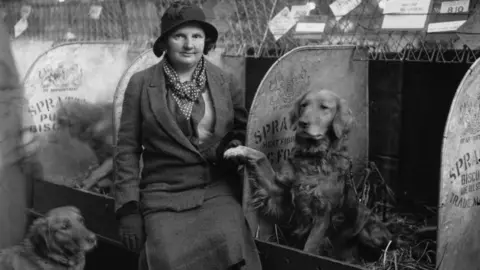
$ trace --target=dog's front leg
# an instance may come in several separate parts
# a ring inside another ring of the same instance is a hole
[[[87,190],[91,189],[94,186],[101,180],[110,173],[113,169],[113,160],[112,158],[108,158],[97,168],[93,171],[91,173],[89,177],[83,181],[83,188]]]
[[[253,178],[267,191],[270,196],[280,196],[284,192],[283,188],[276,184],[277,175],[265,154],[259,151],[249,147],[243,146],[237,146],[237,147],[228,149],[224,154],[224,158],[234,160],[237,162],[246,165],[249,170],[249,172],[253,174]]]
[[[326,232],[330,224],[330,211],[325,211],[325,214],[323,216],[315,218],[313,226],[309,234],[306,242],[304,247],[304,251],[310,253],[315,254],[322,255],[324,251],[325,239]]]

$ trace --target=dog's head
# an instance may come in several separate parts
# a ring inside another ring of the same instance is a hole
[[[293,108],[290,113],[290,120],[292,125],[296,125],[296,136],[310,141],[310,143],[323,141],[327,139],[330,141],[340,139],[349,133],[353,120],[352,114],[346,101],[330,90],[322,89],[315,89],[307,92],[300,97],[295,103]]]
[[[100,103],[96,104],[90,103],[86,103],[75,101],[67,101],[62,103],[57,111],[57,123],[60,128],[68,131],[73,137],[81,139],[83,141],[90,141],[94,139],[104,141],[107,143],[112,143],[113,129],[113,104],[105,103]]]
[[[29,232],[28,239],[37,253],[41,256],[47,257],[61,263],[65,263],[71,265],[75,263],[76,258],[81,257],[87,252],[91,250],[96,246],[97,240],[96,235],[85,227],[82,215],[76,207],[70,206],[65,206],[50,210],[45,216],[35,220],[31,226]]]

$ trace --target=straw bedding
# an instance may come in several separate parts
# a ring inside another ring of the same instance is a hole
[[[387,248],[379,253],[364,249],[360,250],[361,261],[358,265],[369,270],[405,270],[409,269],[422,270],[426,270],[435,269],[436,244],[436,209],[424,205],[420,202],[412,203],[407,206],[397,203],[393,191],[389,188],[377,167],[373,162],[370,162],[364,172],[359,178],[362,178],[357,184],[357,195],[361,203],[366,205],[384,221],[390,231],[395,237],[396,243],[391,242]],[[289,246],[295,246],[291,241],[284,229],[275,225],[275,235],[270,240],[277,243]]]

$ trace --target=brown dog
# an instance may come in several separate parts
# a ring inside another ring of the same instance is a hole
[[[98,190],[104,188],[108,188],[112,185],[111,177],[111,173],[113,169],[113,104],[96,104],[77,102],[64,102],[57,112],[57,122],[60,127],[68,129],[72,139],[77,139],[86,144],[94,151],[99,165],[94,167],[80,185],[83,188],[89,190],[94,188]]]
[[[83,270],[85,265],[85,256],[86,252],[91,251],[96,245],[97,240],[95,234],[88,230],[83,223],[83,218],[80,212],[77,208],[70,206],[66,206],[53,209],[43,217],[36,219],[31,226],[26,239],[20,245],[0,251],[0,269],[17,270]]]
[[[316,254],[324,254],[326,236],[333,245],[333,257],[340,259],[352,261],[355,247],[355,240],[361,233],[371,214],[360,206],[352,187],[348,182],[351,165],[346,146],[346,142],[353,119],[351,113],[345,100],[328,90],[312,90],[301,96],[295,104],[290,116],[291,123],[296,125],[296,143],[289,161],[283,164],[279,172],[274,171],[266,156],[261,152],[251,148],[242,146],[230,149],[225,152],[225,158],[235,160],[246,165],[255,188],[252,200],[252,204],[263,211],[268,216],[272,216],[282,219],[290,217],[289,223],[295,228],[294,234],[300,239],[305,238],[304,251]]]

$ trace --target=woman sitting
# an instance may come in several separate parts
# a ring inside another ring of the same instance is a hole
[[[154,45],[153,51],[158,58],[164,54],[164,59],[157,64],[132,76],[125,92],[114,162],[115,172],[114,193],[121,237],[125,245],[132,250],[144,250],[140,262],[140,269],[162,270],[179,269],[187,270],[238,269],[258,270],[262,269],[253,237],[244,216],[240,201],[241,185],[235,166],[222,160],[225,149],[244,143],[247,115],[244,105],[244,93],[230,75],[205,59],[204,55],[215,47],[218,35],[216,28],[205,21],[205,15],[199,7],[177,2],[167,9],[161,20],[162,32]],[[143,167],[140,173],[139,159],[142,155]]]

